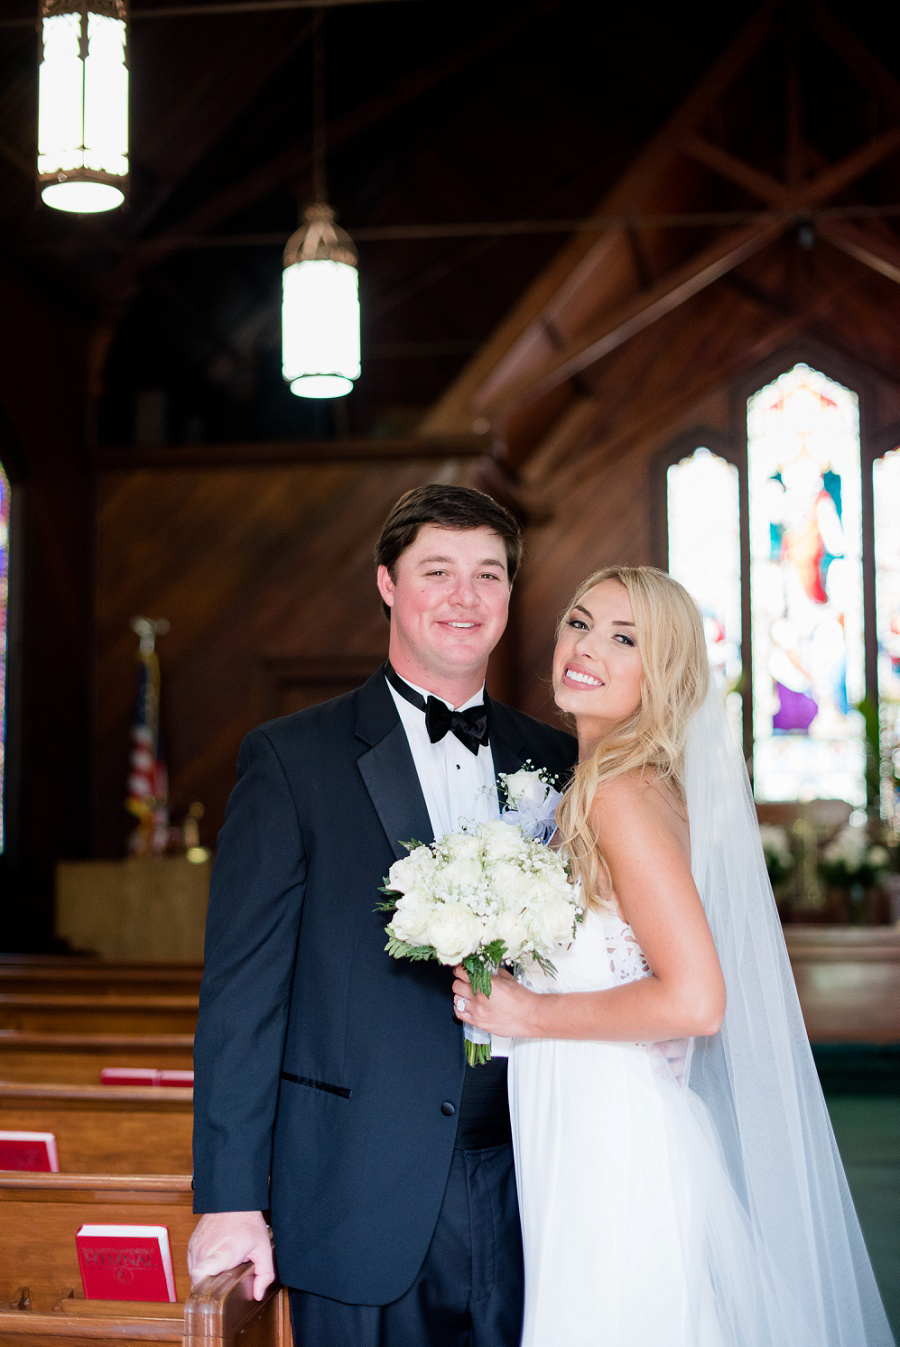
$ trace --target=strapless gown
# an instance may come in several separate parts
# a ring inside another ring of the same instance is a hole
[[[768,1332],[760,1323],[760,1265],[750,1246],[747,1221],[728,1176],[704,1104],[682,1081],[685,1073],[669,1061],[673,1051],[653,1044],[515,1039],[509,1059],[510,1104],[524,1248],[526,1290],[523,1347],[735,1347],[745,1343],[767,1347]],[[647,976],[651,972],[630,928],[616,913],[589,911],[571,947],[555,957],[556,978],[535,971],[522,978],[535,992],[597,991]]]

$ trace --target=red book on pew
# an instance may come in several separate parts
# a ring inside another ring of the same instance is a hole
[[[17,1131],[0,1131],[0,1170],[14,1170],[58,1173],[59,1168],[55,1135],[49,1132]]]
[[[177,1300],[167,1227],[162,1226],[138,1225],[101,1225],[85,1224],[77,1231],[75,1239],[85,1299],[155,1301],[173,1302]]]
[[[194,1074],[192,1070],[184,1070],[161,1068],[119,1067],[103,1067],[100,1073],[100,1084],[112,1086],[163,1086],[193,1088]]]
[[[126,1067],[103,1067],[100,1073],[100,1085],[119,1086],[155,1086],[159,1084],[159,1071],[154,1068]]]
[[[194,1074],[193,1070],[160,1069],[158,1073],[158,1082],[160,1086],[188,1088],[193,1088],[194,1082]]]

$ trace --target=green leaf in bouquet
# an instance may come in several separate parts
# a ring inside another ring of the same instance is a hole
[[[545,956],[534,952],[530,957],[535,964],[548,976],[552,977],[556,977],[557,971],[555,966],[551,960]]]
[[[393,958],[407,958],[413,961],[428,961],[437,959],[436,951],[430,946],[414,946],[400,940],[390,931],[385,949]]]
[[[507,947],[505,943],[502,939],[497,939],[483,946],[482,953],[482,957],[490,963],[496,969],[501,964],[507,953]]]
[[[478,994],[479,991],[484,991],[484,968],[477,955],[470,955],[462,960],[462,965],[468,976],[474,994]],[[489,994],[489,978],[488,981],[488,990],[485,994]]]
[[[505,956],[507,947],[502,940],[495,940],[481,949],[477,954],[473,954],[462,960],[462,965],[468,975],[470,984],[474,993],[483,993],[486,997],[491,995],[492,976]]]

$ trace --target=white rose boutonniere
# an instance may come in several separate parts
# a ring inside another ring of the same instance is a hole
[[[516,773],[500,774],[498,778],[503,821],[517,825],[525,835],[547,843],[556,831],[555,812],[563,796],[556,787],[559,778],[542,769],[537,769],[527,760]]]

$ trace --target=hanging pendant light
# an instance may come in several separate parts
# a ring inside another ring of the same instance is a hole
[[[347,394],[360,374],[360,329],[357,258],[349,235],[334,224],[334,211],[321,202],[306,208],[304,225],[288,240],[284,254],[282,309],[283,374],[293,393],[306,398],[330,398]]]
[[[324,54],[321,11],[317,11],[313,21],[314,57],[313,168],[315,203],[304,211],[305,223],[289,238],[284,251],[282,281],[282,347],[283,375],[293,394],[307,398],[323,399],[347,395],[360,373],[360,325],[357,256],[349,235],[335,224],[335,212],[325,202]]]
[[[43,202],[56,209],[79,213],[97,213],[118,207],[124,201],[128,170],[128,109],[127,10],[125,0],[41,0],[42,50],[39,79],[38,176]]]

